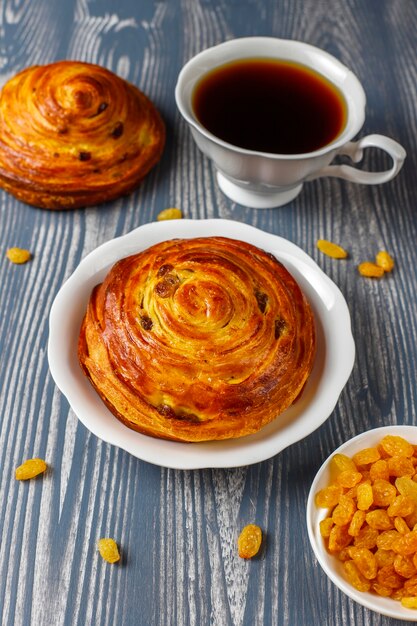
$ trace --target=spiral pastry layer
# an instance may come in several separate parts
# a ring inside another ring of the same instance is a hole
[[[169,439],[192,442],[239,437],[256,432],[292,404],[301,392],[312,368],[315,350],[315,327],[312,311],[294,278],[273,256],[247,243],[219,237],[164,241],[116,263],[102,283],[93,289],[79,337],[79,360],[85,373],[110,410],[129,427],[146,434]]]
[[[0,186],[23,202],[48,209],[78,208],[112,200],[133,190],[160,158],[165,140],[165,129],[159,114],[148,98],[137,88],[106,69],[96,65],[72,61],[63,61],[44,66],[35,66],[25,69],[6,83],[0,95]]]

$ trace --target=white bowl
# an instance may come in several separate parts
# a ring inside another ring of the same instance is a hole
[[[56,383],[68,400],[78,418],[91,432],[105,441],[121,447],[140,459],[162,466],[179,469],[192,469],[212,467],[234,467],[251,464],[270,458],[286,447],[311,433],[329,417],[352,370],[355,350],[351,330],[348,307],[340,291],[308,255],[291,242],[247,225],[227,220],[215,219],[211,220],[174,220],[147,224],[121,237],[103,244],[84,258],[56,296],[50,314],[50,329],[48,352],[50,370]],[[126,427],[108,410],[82,372],[77,359],[77,344],[80,327],[92,288],[103,279],[112,265],[119,259],[144,249],[158,242],[175,238],[193,238],[203,236],[224,236],[248,242],[274,254],[294,276],[309,300],[315,315],[317,334],[317,353],[312,373],[302,395],[295,404],[256,434],[237,439],[189,444],[163,440],[143,435]]]
[[[343,566],[337,557],[329,554],[325,547],[323,539],[320,534],[319,524],[327,515],[327,509],[318,508],[315,504],[315,494],[330,483],[330,459],[339,452],[351,457],[361,449],[374,446],[386,435],[398,435],[412,443],[417,445],[417,427],[396,425],[372,429],[360,434],[343,444],[328,457],[319,470],[311,486],[307,504],[307,525],[310,542],[318,561],[325,572],[335,585],[353,600],[367,608],[386,616],[417,623],[417,611],[403,607],[400,601],[382,597],[369,592],[361,592],[355,589],[346,579],[343,572]]]

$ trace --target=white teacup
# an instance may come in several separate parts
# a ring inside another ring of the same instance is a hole
[[[188,123],[195,141],[203,153],[212,159],[217,170],[218,183],[224,194],[237,203],[254,208],[269,208],[281,206],[293,200],[300,192],[304,182],[325,176],[331,176],[362,184],[377,184],[386,182],[394,178],[401,168],[406,155],[402,146],[392,139],[378,134],[368,135],[354,142],[350,140],[360,131],[364,123],[366,98],[363,88],[356,76],[334,57],[322,50],[302,42],[265,37],[251,37],[231,40],[203,51],[188,61],[179,74],[175,92],[176,102],[180,112]],[[210,132],[198,121],[192,106],[193,91],[198,81],[210,70],[232,61],[253,58],[264,58],[285,60],[304,65],[324,76],[340,90],[346,100],[347,117],[344,129],[332,142],[312,152],[301,154],[275,154],[250,150],[238,147],[224,141]],[[336,155],[347,155],[356,163],[362,159],[364,148],[373,146],[384,150],[391,156],[393,163],[391,169],[381,172],[362,171],[346,165],[329,165]]]

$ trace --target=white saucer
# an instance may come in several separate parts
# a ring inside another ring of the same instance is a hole
[[[299,195],[303,187],[302,183],[288,189],[283,189],[279,191],[275,191],[265,188],[265,191],[254,191],[247,188],[242,184],[236,184],[218,171],[216,175],[219,186],[222,192],[231,200],[239,204],[250,208],[261,209],[277,208],[289,203]]]
[[[270,458],[286,447],[305,437],[321,425],[331,414],[353,367],[355,350],[347,304],[338,288],[306,253],[287,240],[242,223],[226,220],[214,219],[210,220],[172,220],[146,224],[123,236],[103,244],[85,257],[58,293],[51,308],[48,353],[50,370],[57,385],[68,400],[77,417],[96,436],[129,452],[138,458],[161,466],[179,469],[189,469],[244,466]],[[283,263],[296,279],[307,297],[315,314],[317,333],[317,353],[312,373],[300,399],[273,422],[254,435],[232,440],[188,444],[162,440],[143,435],[126,427],[108,410],[83,373],[78,363],[77,346],[79,331],[92,288],[103,279],[110,268],[117,260],[165,240],[176,238],[193,238],[203,236],[223,236],[245,241],[272,253]]]

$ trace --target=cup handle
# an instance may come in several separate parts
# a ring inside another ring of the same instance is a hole
[[[400,170],[406,156],[406,152],[402,146],[397,142],[390,138],[379,134],[372,134],[362,138],[355,142],[348,142],[342,146],[338,154],[345,155],[351,158],[354,163],[358,162],[362,159],[364,148],[371,147],[377,147],[387,152],[391,158],[393,162],[391,169],[381,172],[375,172],[363,171],[347,165],[330,165],[323,168],[308,178],[307,180],[311,180],[321,177],[328,176],[341,178],[352,182],[364,184],[378,184],[386,182],[394,178]]]

